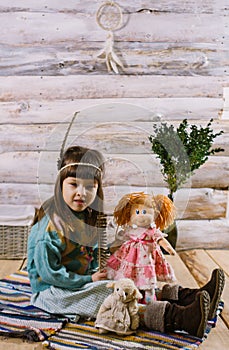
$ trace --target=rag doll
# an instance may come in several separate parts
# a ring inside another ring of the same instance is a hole
[[[114,288],[113,293],[108,296],[104,301],[101,306],[98,312],[95,323],[95,327],[99,329],[99,333],[114,332],[120,335],[126,335],[131,334],[136,331],[139,326],[138,301],[142,296],[132,280],[124,278],[117,281],[113,281],[107,284],[107,288]]]
[[[123,229],[116,234],[116,239],[110,247],[112,254],[107,261],[107,275],[109,279],[117,280],[121,278],[131,278],[144,296],[144,302],[147,303],[155,299],[155,289],[157,286],[157,281],[170,282],[175,281],[175,277],[174,272],[171,266],[166,260],[161,248],[162,246],[169,254],[174,255],[175,251],[165,237],[166,236],[162,231],[174,221],[175,213],[175,208],[173,203],[166,195],[150,195],[143,192],[137,192],[124,195],[114,210],[114,219],[118,226]]]

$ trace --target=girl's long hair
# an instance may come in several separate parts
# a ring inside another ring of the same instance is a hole
[[[62,193],[63,181],[68,177],[73,177],[85,179],[95,179],[98,183],[98,188],[96,197],[90,208],[86,208],[85,223],[91,226],[95,226],[99,214],[103,214],[103,200],[104,198],[102,184],[102,177],[104,173],[104,159],[102,155],[99,151],[79,146],[72,146],[66,150],[60,162],[60,166],[55,185],[54,196],[43,203],[40,209],[36,213],[33,224],[37,223],[39,221],[46,215],[48,215],[55,226],[58,226],[57,229],[61,227],[64,231],[66,233],[70,231],[74,231],[75,221],[76,219],[74,214],[65,202]],[[72,165],[61,170],[64,166],[71,163],[81,163],[94,165],[95,167],[88,165]]]

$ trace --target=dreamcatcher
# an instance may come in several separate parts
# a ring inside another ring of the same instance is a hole
[[[112,1],[107,1],[100,6],[96,14],[96,19],[99,26],[104,30],[108,31],[107,38],[104,47],[97,55],[97,57],[103,58],[106,63],[108,71],[114,71],[117,75],[119,72],[118,67],[124,69],[122,62],[114,51],[114,31],[119,29],[122,25],[123,21],[123,16],[122,11],[120,7],[116,2]]]

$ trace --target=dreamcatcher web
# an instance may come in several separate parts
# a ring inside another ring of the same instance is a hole
[[[110,31],[114,31],[120,28],[122,24],[123,18],[122,12],[120,6],[116,3],[112,1],[108,2],[106,2],[100,6],[97,12],[96,17],[98,23],[102,29]]]

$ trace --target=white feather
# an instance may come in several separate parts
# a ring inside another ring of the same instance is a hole
[[[107,67],[108,71],[114,71],[117,75],[119,72],[117,65],[124,69],[124,67],[121,61],[117,55],[114,51],[113,46],[114,43],[113,34],[112,32],[109,32],[108,36],[103,49],[99,51],[97,55],[96,56],[102,59],[104,59]]]
[[[124,68],[122,62],[121,61],[114,51],[112,51],[111,56],[112,54],[112,58],[120,67]]]
[[[111,58],[110,61],[109,60],[111,66],[113,70],[116,74],[119,74],[119,72],[116,64]]]

